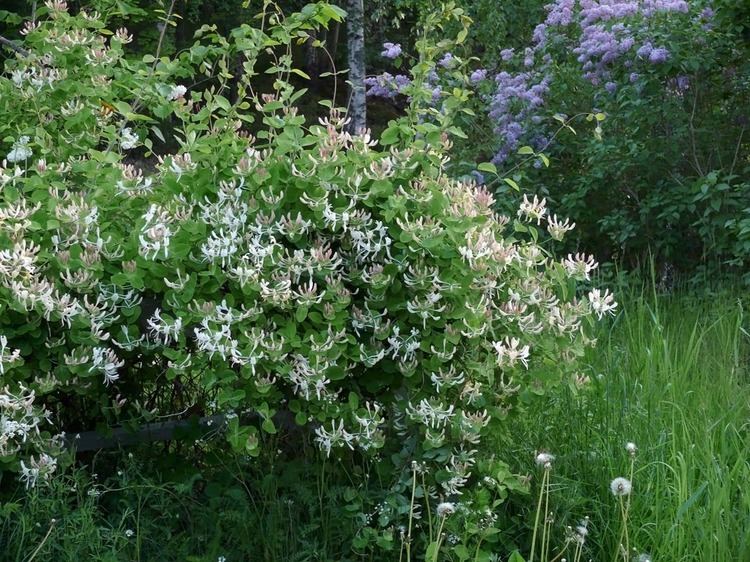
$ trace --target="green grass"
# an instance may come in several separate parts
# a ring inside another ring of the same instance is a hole
[[[748,331],[742,303],[729,297],[705,298],[634,298],[624,299],[623,311],[606,331],[599,334],[599,344],[588,357],[591,390],[583,393],[567,392],[521,423],[527,445],[547,448],[558,456],[553,479],[560,523],[571,524],[588,514],[592,522],[588,554],[595,560],[613,560],[617,550],[618,515],[616,502],[607,489],[615,476],[627,476],[629,460],[623,446],[630,440],[639,446],[631,508],[631,545],[661,561],[727,562],[750,559],[750,382],[748,378]]]

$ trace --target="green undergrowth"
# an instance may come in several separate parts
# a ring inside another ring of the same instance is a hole
[[[586,515],[590,520],[584,559],[614,561],[619,529],[618,505],[608,488],[613,477],[628,475],[629,459],[624,448],[626,441],[638,444],[629,521],[633,558],[646,553],[655,561],[723,562],[750,559],[750,460],[748,352],[748,324],[742,300],[721,294],[709,298],[636,296],[622,298],[622,312],[607,326],[602,327],[580,382],[512,421],[512,442],[485,442],[516,471],[536,475],[532,459],[539,449],[555,454],[550,497],[555,529],[551,555],[565,542],[565,526],[574,526]],[[225,459],[203,459],[200,467],[180,465],[181,454],[160,454],[153,448],[131,454],[109,452],[81,460],[81,466],[48,486],[4,497],[0,515],[0,561],[48,560],[143,560],[208,562],[316,560],[398,560],[398,550],[355,552],[352,541],[367,513],[357,513],[348,491],[358,483],[354,473],[347,482],[332,480],[297,462],[286,467],[262,458],[249,465]],[[512,496],[499,513],[508,552],[497,552],[497,559],[505,562],[515,544],[523,554],[529,550],[535,507],[533,496]],[[440,560],[459,560],[450,550],[444,550]],[[411,559],[424,560],[423,552]]]

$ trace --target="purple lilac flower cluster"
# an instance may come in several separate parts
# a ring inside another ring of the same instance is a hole
[[[402,53],[402,49],[401,45],[397,43],[386,42],[382,44],[384,50],[380,54],[385,58],[393,60],[399,57]]]
[[[470,82],[474,84],[481,82],[486,79],[488,71],[484,68],[480,68],[473,71],[470,76]]]
[[[605,90],[614,91],[610,70],[614,62],[625,59],[623,66],[630,67],[637,61],[632,58],[632,51],[636,49],[636,59],[653,64],[659,64],[667,61],[671,57],[669,52],[664,46],[654,46],[649,41],[637,46],[643,19],[648,19],[660,13],[686,13],[689,8],[686,0],[581,0],[580,21],[581,35],[578,44],[573,50],[582,66],[585,77],[595,85],[605,82]],[[568,6],[570,0],[557,0],[550,10],[548,19],[558,20],[559,5]]]
[[[504,71],[498,74],[495,78],[497,89],[490,101],[490,109],[489,116],[496,122],[495,131],[504,143],[492,161],[496,163],[502,163],[518,148],[521,139],[527,131],[525,124],[528,119],[534,120],[536,111],[544,104],[544,96],[549,91],[550,80],[548,76],[539,76],[534,72],[522,72],[514,75]]]
[[[382,73],[382,74],[365,78],[365,86],[367,87],[366,96],[380,97],[389,99],[393,99],[403,92],[405,88],[412,83],[408,76],[401,74],[393,75],[387,72]]]
[[[707,7],[702,10],[697,19],[700,24],[701,22],[701,28],[705,31],[710,31],[714,26],[712,21],[715,15],[715,11],[709,7]]]

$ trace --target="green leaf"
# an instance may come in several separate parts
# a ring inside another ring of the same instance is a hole
[[[479,171],[497,174],[497,170],[496,166],[492,163],[488,162],[483,162],[478,165],[477,168]]]
[[[515,181],[510,178],[503,178],[503,181],[515,190],[520,192],[520,188],[519,186]]]
[[[310,76],[301,70],[300,69],[292,68],[291,71],[292,73],[297,75],[307,80],[310,80]]]
[[[277,430],[271,418],[267,418],[262,422],[261,427],[261,429],[267,433],[272,434],[276,434]]]
[[[220,95],[215,95],[214,100],[218,106],[228,112],[231,110],[231,105],[229,101],[224,97]]]
[[[308,307],[302,306],[295,310],[295,320],[299,323],[303,322],[306,318],[308,313]]]
[[[453,548],[453,552],[457,555],[458,560],[462,562],[468,560],[471,556],[467,547],[463,544],[459,544]]]
[[[166,143],[166,140],[162,132],[156,125],[150,127],[151,131],[153,132],[156,137],[164,143]]]
[[[535,153],[532,147],[528,146],[523,146],[518,149],[517,154],[522,155],[531,155],[535,154]]]
[[[399,139],[399,127],[391,126],[384,131],[381,136],[380,141],[381,145],[389,145],[397,143]]]

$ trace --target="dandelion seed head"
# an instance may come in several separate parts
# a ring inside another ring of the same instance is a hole
[[[551,465],[555,458],[554,456],[548,453],[542,452],[537,455],[535,459],[537,466],[542,467],[546,469],[551,468]]]
[[[438,517],[447,517],[451,515],[456,512],[456,507],[454,503],[448,502],[441,502],[437,507],[437,513]]]
[[[632,483],[628,479],[621,477],[613,479],[610,485],[610,489],[613,495],[620,497],[628,496],[632,490]]]

